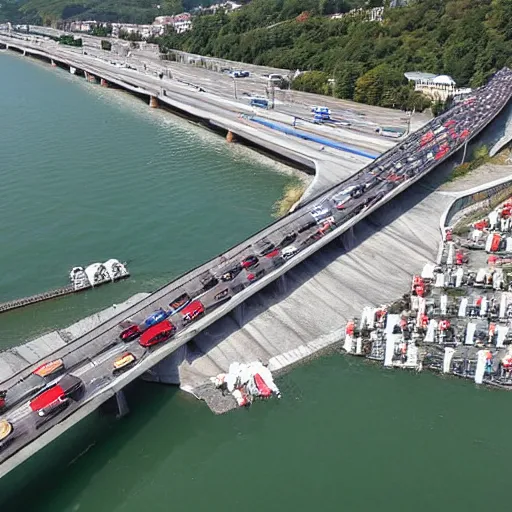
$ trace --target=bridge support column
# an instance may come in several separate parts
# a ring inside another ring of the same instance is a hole
[[[23,50],[23,56],[26,56],[26,50]]]
[[[149,105],[152,108],[158,108],[158,106],[159,106],[157,97],[153,96],[150,96]]]
[[[117,409],[116,417],[119,419],[125,416],[129,413],[129,409],[124,391],[120,390],[122,391],[119,391],[115,394]]]
[[[104,87],[108,88],[109,86],[108,82],[105,79],[101,78],[100,83],[101,86]]]
[[[238,326],[242,326],[244,324],[245,312],[245,307],[246,307],[244,302],[243,302],[237,306],[231,311],[230,315],[231,315]]]
[[[287,289],[287,279],[286,274],[282,274],[277,280],[277,288],[280,295],[282,295],[286,293]]]
[[[53,67],[57,67],[57,65],[52,58],[51,62],[51,66]]]
[[[235,141],[235,138],[233,132],[230,130],[228,130],[226,137],[226,141],[229,143],[231,143]]]

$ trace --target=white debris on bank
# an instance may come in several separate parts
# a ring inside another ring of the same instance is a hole
[[[210,379],[216,387],[227,391],[233,395],[239,407],[250,405],[255,397],[268,398],[274,394],[280,399],[281,394],[273,379],[270,370],[261,363],[256,361],[246,364],[236,362],[232,363],[229,367],[228,373],[222,373]]]

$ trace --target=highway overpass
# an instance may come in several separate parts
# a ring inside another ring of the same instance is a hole
[[[281,276],[417,181],[461,149],[493,120],[509,101],[512,94],[512,71],[502,69],[486,87],[476,91],[473,99],[455,107],[445,115],[435,119],[421,131],[412,135],[355,175],[328,190],[303,207],[210,261],[186,274],[85,335],[67,344],[43,347],[27,344],[2,354],[0,358],[0,377],[3,389],[7,390],[8,411],[3,416],[13,424],[15,437],[0,452],[0,476],[6,473],[118,392],[127,384],[196,336],[201,331],[267,285]],[[81,378],[85,385],[85,394],[59,415],[39,427],[36,423],[38,417],[27,404],[27,400],[9,403],[9,392],[15,395],[21,378],[27,384],[32,370],[42,363],[62,357],[68,372]],[[184,293],[200,300],[206,306],[206,315],[187,326],[177,313],[170,318],[178,330],[171,341],[151,349],[142,348],[136,340],[128,343],[119,342],[118,337],[123,328],[133,323],[142,323],[146,317],[160,307],[168,309],[171,301]],[[112,374],[113,361],[126,350],[137,356],[138,364],[118,377]],[[296,248],[295,254],[287,259],[282,257],[284,246]],[[266,242],[278,248],[270,258],[261,242]],[[258,263],[244,269],[248,257],[258,257]],[[141,89],[136,78],[130,80],[130,87]],[[99,69],[88,68],[100,76]],[[67,64],[79,66],[78,60]],[[237,275],[225,279],[228,273]],[[115,78],[122,85],[122,80]]]

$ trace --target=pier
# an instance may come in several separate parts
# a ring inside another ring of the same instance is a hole
[[[85,396],[67,408],[65,412],[35,430],[31,413],[21,406],[8,411],[5,416],[26,431],[0,453],[0,474],[3,475],[121,390],[126,384],[149,370],[185,345],[202,331],[230,312],[244,322],[243,302],[278,279],[286,287],[285,274],[341,235],[347,233],[367,217],[427,175],[439,165],[457,155],[499,115],[512,98],[512,72],[503,69],[486,88],[477,91],[474,107],[460,105],[407,138],[356,174],[328,188],[294,212],[210,261],[186,274],[88,332],[69,342],[48,343],[45,347],[37,346],[36,353],[25,345],[11,349],[0,357],[0,380],[7,391],[44,361],[62,359],[66,368],[85,383]],[[172,300],[184,293],[203,301],[207,314],[185,327],[175,315],[171,317],[179,329],[171,341],[149,350],[143,350],[137,342],[117,343],[119,335],[126,323],[140,323],[158,308],[168,308]],[[87,63],[89,73],[124,86],[152,96],[142,85],[146,80],[136,76],[130,79],[115,77],[111,69],[108,74]],[[422,143],[425,137],[451,119],[455,121],[458,136],[449,143],[445,139],[436,141],[429,147]],[[127,349],[138,356],[138,364],[119,376],[112,376],[112,361]],[[276,254],[268,259],[264,241],[279,249],[292,232],[295,236],[293,243],[300,247],[292,257],[286,259]],[[222,280],[231,269],[259,253],[259,270],[241,270],[234,279]],[[353,197],[345,208],[334,208],[335,199],[349,187],[354,187],[362,193]],[[159,102],[175,101],[168,90],[165,96],[156,91]],[[66,62],[72,61],[74,67],[84,69],[84,61],[66,56]],[[233,122],[235,132],[244,129]],[[440,148],[441,144],[447,144],[445,152]],[[290,152],[297,146],[289,145]]]

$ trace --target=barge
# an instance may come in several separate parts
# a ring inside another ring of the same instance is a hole
[[[14,300],[3,303],[0,303],[0,313],[6,312],[15,309],[82,291],[100,286],[104,284],[121,280],[130,277],[129,272],[124,264],[115,259],[110,259],[103,263],[94,263],[85,267],[73,267],[69,274],[70,283],[66,286],[53,290]]]

